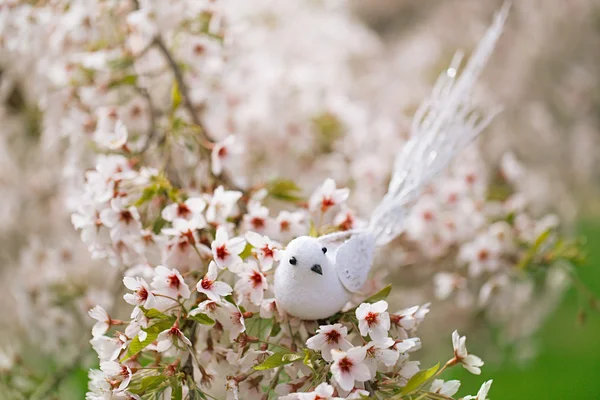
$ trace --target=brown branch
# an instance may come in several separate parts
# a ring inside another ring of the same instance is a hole
[[[196,113],[190,98],[188,88],[184,81],[183,75],[179,66],[170,53],[160,35],[156,35],[153,42],[164,56],[169,64],[172,70],[180,92],[182,97],[183,103],[193,123],[200,128],[203,138],[201,139],[212,142],[208,134],[208,132],[205,126],[200,120]]]
[[[149,131],[143,146],[139,151],[140,154],[145,152],[149,147],[153,138],[156,134],[156,117],[152,99],[148,91],[144,88],[138,87],[137,89],[140,94],[145,98],[148,107],[149,121],[150,126]]]

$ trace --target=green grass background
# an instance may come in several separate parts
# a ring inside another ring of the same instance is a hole
[[[504,365],[485,365],[480,376],[473,376],[463,369],[453,369],[452,377],[462,380],[461,394],[469,393],[476,394],[480,384],[489,378],[494,380],[489,396],[492,400],[519,399],[567,400],[565,399],[592,400],[600,399],[600,312],[589,312],[583,325],[577,322],[579,307],[578,293],[572,287],[567,293],[560,306],[545,323],[536,335],[535,339],[539,352],[532,361],[523,366],[508,363]],[[581,222],[579,231],[587,238],[586,251],[589,256],[587,265],[580,270],[581,279],[596,295],[600,297],[600,220]],[[477,349],[472,349],[476,355]]]

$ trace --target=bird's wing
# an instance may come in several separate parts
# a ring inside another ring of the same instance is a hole
[[[353,236],[342,244],[337,250],[335,256],[335,267],[339,278],[345,288],[349,291],[354,293],[359,291],[364,285],[368,276],[372,264],[375,247],[375,239],[373,235],[369,233],[364,233]]]
[[[472,95],[474,85],[489,57],[501,32],[508,13],[509,4],[507,2],[497,14],[492,24],[460,73],[458,72],[462,59],[462,54],[458,53],[453,60],[449,69],[440,76],[431,95],[421,105],[414,116],[410,139],[397,156],[387,194],[373,212],[370,223],[370,229],[376,237],[377,244],[383,246],[401,234],[404,228],[404,222],[410,206],[419,196],[423,188],[442,172],[453,158],[480,134],[499,110],[478,113],[478,106]]]

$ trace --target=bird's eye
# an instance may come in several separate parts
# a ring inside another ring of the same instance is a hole
[[[292,265],[296,265],[297,263],[297,261],[295,257],[291,257],[289,260],[289,263]]]
[[[322,251],[324,254],[327,253],[327,249],[328,248],[324,247],[323,246]]]

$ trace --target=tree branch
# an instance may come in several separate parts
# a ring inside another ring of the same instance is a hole
[[[202,133],[203,137],[202,139],[211,142],[212,141],[205,126],[198,117],[190,98],[188,88],[184,81],[183,75],[179,66],[170,53],[160,35],[156,35],[153,42],[164,56],[169,64],[172,70],[183,100],[184,105],[187,110],[190,117],[195,125],[199,127]]]

